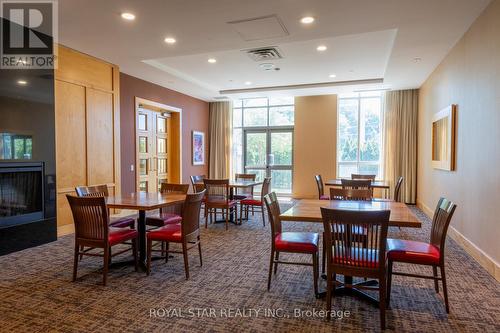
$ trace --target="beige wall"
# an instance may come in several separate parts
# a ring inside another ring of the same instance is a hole
[[[492,2],[423,85],[420,91],[419,106],[418,174],[417,179],[418,201],[426,211],[433,210],[439,197],[444,196],[456,202],[458,206],[452,224],[451,234],[493,274],[499,277],[498,264],[500,260],[500,67],[500,0]],[[457,170],[452,173],[431,168],[431,144],[430,140],[432,115],[450,104],[458,104],[457,145]]]
[[[299,198],[312,197],[317,197],[317,190],[313,175],[321,174],[324,180],[335,178],[336,174],[336,139],[337,117],[337,95],[322,95],[318,96],[296,97],[295,102],[294,152],[293,193],[293,197]]]

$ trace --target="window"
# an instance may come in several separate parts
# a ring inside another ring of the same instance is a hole
[[[262,181],[264,177],[272,177],[271,186],[277,193],[290,194],[292,189],[292,167],[294,112],[294,97],[275,97],[273,98],[259,98],[243,99],[235,101],[233,107],[233,133],[232,166],[233,173],[253,173],[257,175],[257,179]]]
[[[382,179],[382,110],[382,96],[381,92],[365,92],[347,95],[340,95],[338,101],[338,119],[337,142],[337,174],[338,178],[350,178],[352,173],[365,174],[376,174],[377,179]]]

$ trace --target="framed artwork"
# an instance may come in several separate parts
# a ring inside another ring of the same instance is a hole
[[[192,134],[192,161],[193,165],[204,165],[205,163],[205,133],[197,131],[193,131]]]
[[[456,149],[455,145],[456,127],[456,105],[450,105],[433,116],[432,123],[432,168],[450,171],[455,170],[455,155]]]

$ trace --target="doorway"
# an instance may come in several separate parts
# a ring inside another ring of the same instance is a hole
[[[136,98],[136,191],[145,192],[159,192],[162,182],[181,183],[181,143],[180,128],[181,110],[154,102]]]
[[[253,173],[257,175],[257,179],[261,180],[265,177],[271,177],[272,190],[280,194],[292,194],[293,150],[293,129],[277,129],[269,128],[267,129],[245,129],[244,132],[243,148],[244,152],[244,167],[245,173]]]

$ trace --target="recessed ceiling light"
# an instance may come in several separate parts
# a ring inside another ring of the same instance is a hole
[[[422,59],[420,57],[416,57],[412,60],[416,63],[417,63],[421,61]]]
[[[131,13],[127,12],[125,12],[121,14],[121,16],[123,19],[131,21],[135,19],[135,15]]]
[[[25,80],[19,80],[18,79],[17,84],[22,85],[27,85],[27,81]]]
[[[163,40],[168,44],[172,44],[176,43],[176,39],[172,37],[167,37]]]
[[[336,78],[336,74],[330,74],[329,77],[332,78]]]
[[[208,62],[212,64],[217,62],[218,61],[214,58],[210,58],[209,57]]]
[[[300,23],[306,24],[310,24],[314,22],[315,20],[315,18],[310,16],[305,16],[307,17],[303,17],[300,21],[302,22]]]
[[[319,52],[325,51],[327,50],[327,46],[323,45],[321,45],[317,47],[317,51],[321,51]]]
[[[250,85],[253,83],[251,81],[247,81],[246,80],[245,85]]]

